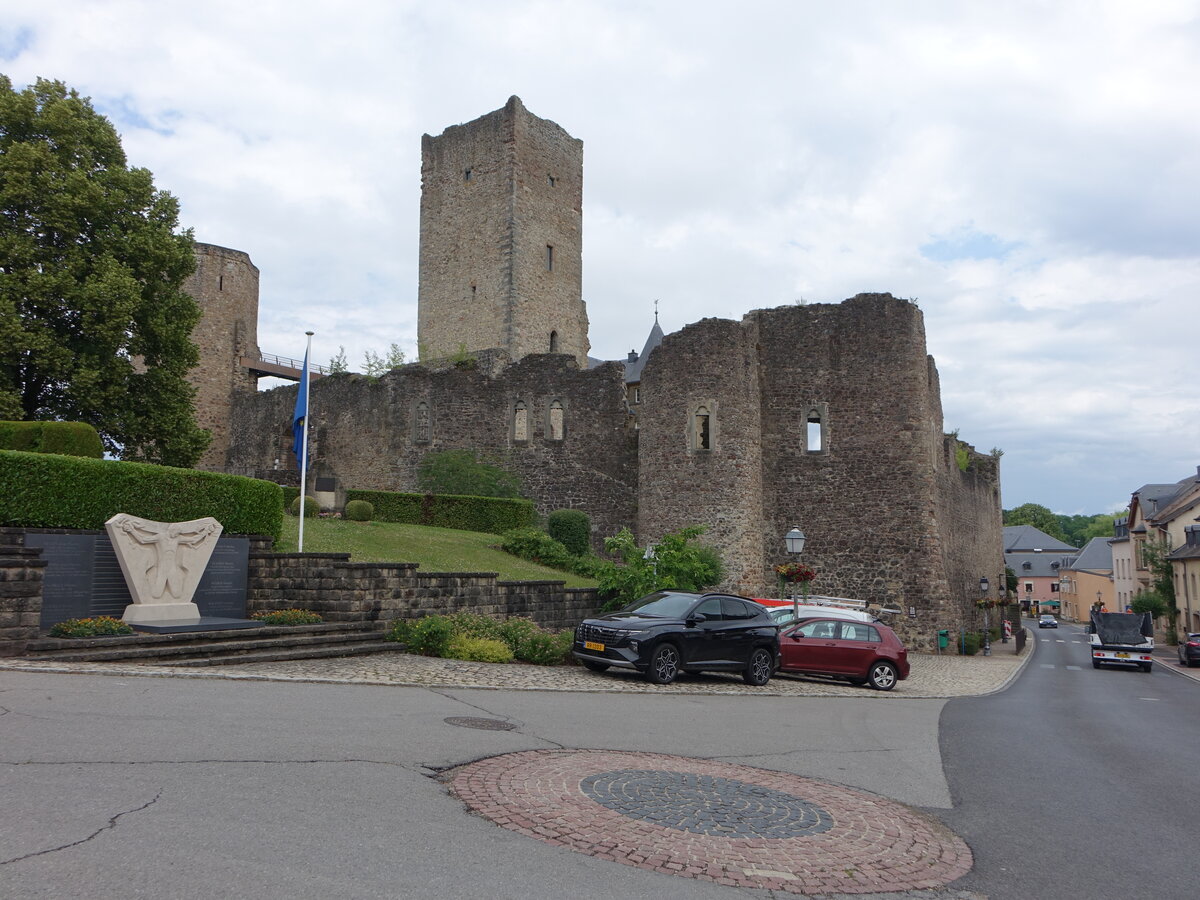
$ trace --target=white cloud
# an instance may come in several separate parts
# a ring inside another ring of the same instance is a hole
[[[306,328],[317,330],[313,354],[327,360],[343,344],[352,363],[394,341],[414,353],[420,136],[499,108],[511,94],[585,141],[584,285],[595,353],[619,358],[649,331],[657,298],[668,330],[705,316],[739,318],[749,309],[795,302],[837,301],[865,290],[917,298],[941,373],[946,423],[983,450],[1002,446],[1005,505],[1034,501],[1065,510],[1098,511],[1147,481],[1173,481],[1192,470],[1200,437],[1200,405],[1192,389],[1194,303],[1200,288],[1200,95],[1200,19],[1197,2],[950,3],[636,2],[631,0],[388,2],[153,3],[147,0],[61,1],[7,12],[0,25],[0,67],[19,84],[56,77],[90,96],[121,130],[128,156],[181,199],[183,224],[195,227],[198,239],[247,251],[262,271],[261,345],[269,352],[299,356]]]

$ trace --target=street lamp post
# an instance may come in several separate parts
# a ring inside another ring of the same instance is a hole
[[[787,552],[798,556],[802,553],[806,540],[804,532],[797,526],[793,526],[785,536],[785,541]],[[792,586],[792,596],[794,617],[799,620],[799,606],[796,588],[796,583],[793,579]]]
[[[984,613],[983,652],[985,656],[991,656],[990,639],[990,627],[988,611],[985,606]],[[984,575],[980,580],[979,585],[982,596],[986,599],[990,586],[988,578]]]

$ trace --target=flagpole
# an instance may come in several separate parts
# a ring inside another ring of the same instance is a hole
[[[298,552],[304,552],[304,530],[306,515],[306,478],[307,474],[309,417],[310,410],[309,383],[310,379],[308,362],[310,357],[311,342],[314,332],[308,330],[304,366],[300,388],[304,398],[304,409],[300,481],[300,516],[298,538]]]

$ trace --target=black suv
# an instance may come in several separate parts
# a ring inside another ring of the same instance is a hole
[[[680,672],[717,671],[740,671],[746,684],[765,686],[777,666],[779,653],[778,627],[763,607],[749,599],[723,594],[670,591],[657,591],[609,615],[584,620],[575,630],[573,654],[586,668],[600,672],[612,667],[635,669],[655,684],[670,684]]]

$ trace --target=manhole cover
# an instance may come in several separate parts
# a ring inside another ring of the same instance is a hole
[[[479,717],[448,717],[444,719],[445,723],[455,726],[486,730],[512,730],[516,728],[515,724],[501,720]]]

